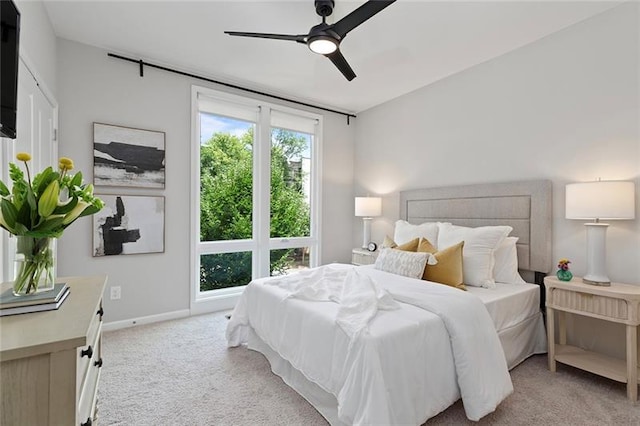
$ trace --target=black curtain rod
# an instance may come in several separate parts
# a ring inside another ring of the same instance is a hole
[[[349,120],[351,117],[356,118],[356,115],[315,105],[310,104],[263,92],[212,79],[194,74],[174,69],[167,67],[146,62],[142,60],[138,60],[119,55],[118,54],[108,53],[108,56],[138,64],[139,66],[140,77],[144,77],[144,66],[146,66],[173,73],[209,82],[239,90],[276,99],[292,103],[343,115],[347,117],[347,124],[350,124]]]

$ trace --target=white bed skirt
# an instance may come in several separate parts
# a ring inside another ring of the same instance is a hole
[[[261,339],[257,335],[251,327],[249,327],[248,344],[249,349],[262,353],[270,363],[273,373],[281,377],[284,382],[304,398],[333,426],[348,426],[339,420],[338,413],[337,400],[335,396],[327,392],[309,380]],[[547,341],[542,313],[538,312],[513,326],[499,331],[498,334],[504,351],[508,366],[510,370],[534,354],[542,354],[547,352]]]
[[[542,312],[538,312],[515,325],[498,331],[498,335],[504,351],[509,371],[529,357],[535,354],[542,354],[547,353],[547,339]]]

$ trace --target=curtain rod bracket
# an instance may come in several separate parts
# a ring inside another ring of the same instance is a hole
[[[138,63],[140,77],[143,77],[144,71],[144,65],[153,68],[176,74],[187,77],[201,80],[227,87],[267,97],[325,111],[346,116],[348,125],[351,117],[356,118],[356,115],[336,110],[315,105],[275,95],[216,80],[206,77],[151,63],[145,62],[141,59],[138,60],[119,55],[112,53],[107,53],[107,56],[126,61],[136,63]]]

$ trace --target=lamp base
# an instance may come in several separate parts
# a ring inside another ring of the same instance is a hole
[[[609,225],[605,223],[597,222],[599,223],[586,223],[587,231],[587,270],[583,277],[583,283],[599,286],[609,286],[611,285],[606,268],[606,232]]]
[[[372,218],[370,217],[363,217],[363,241],[362,248],[367,250],[369,242],[371,241],[370,237],[371,231],[371,224]]]
[[[585,277],[582,279],[583,283],[597,286],[601,286],[605,287],[607,286],[611,286],[611,282],[609,281],[600,281],[589,279],[586,277]]]

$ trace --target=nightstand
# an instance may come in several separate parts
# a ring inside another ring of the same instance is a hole
[[[367,265],[375,263],[378,253],[378,251],[372,252],[366,249],[358,248],[354,248],[352,251],[352,264],[357,265]]]
[[[627,397],[633,401],[637,401],[640,371],[638,367],[637,328],[640,324],[640,286],[612,283],[610,287],[604,287],[585,284],[577,276],[568,282],[561,281],[555,277],[549,276],[544,278],[546,297],[549,370],[556,372],[556,362],[569,365],[627,384]],[[566,343],[565,312],[596,318],[626,325],[626,361],[582,349]],[[559,343],[555,343],[555,327],[554,310],[558,312]]]

